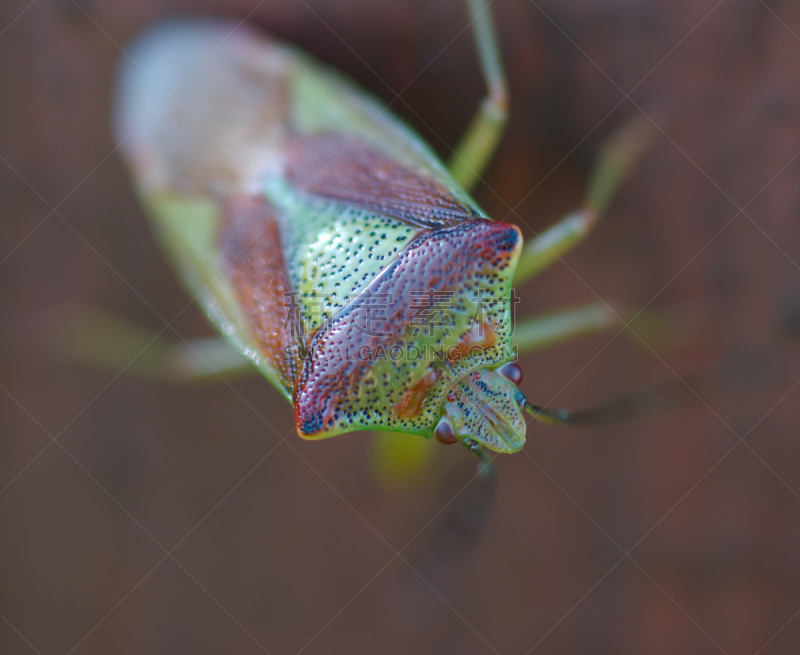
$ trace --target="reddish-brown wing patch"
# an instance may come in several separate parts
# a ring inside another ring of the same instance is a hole
[[[278,371],[287,391],[292,392],[297,376],[298,363],[304,349],[303,337],[282,252],[276,209],[261,197],[243,196],[228,199],[223,203],[219,237],[219,243],[223,267],[236,291],[238,299],[249,322],[252,335],[261,355]]]
[[[305,192],[338,200],[389,215],[419,227],[432,228],[444,227],[477,217],[473,210],[453,196],[446,186],[433,178],[422,174],[395,161],[384,153],[370,146],[361,140],[338,134],[321,133],[309,136],[297,136],[291,139],[288,150],[287,177],[294,186]]]

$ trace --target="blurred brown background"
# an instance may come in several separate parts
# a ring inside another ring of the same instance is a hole
[[[790,366],[784,382],[751,393],[611,428],[584,430],[532,426],[524,453],[498,458],[498,493],[482,539],[450,582],[398,593],[435,527],[433,520],[472,475],[473,463],[464,449],[440,447],[431,474],[404,488],[387,488],[370,468],[371,438],[362,434],[307,444],[294,436],[291,410],[263,379],[246,379],[227,386],[177,387],[65,364],[47,346],[55,309],[74,303],[100,307],[156,332],[169,323],[185,339],[211,334],[158,252],[109,134],[109,104],[115,63],[136,31],[163,16],[187,12],[248,18],[343,70],[385,101],[446,157],[464,129],[484,89],[461,1],[223,0],[3,0],[0,11],[0,653],[792,653],[800,650],[800,455],[797,367],[787,337],[800,328],[800,9],[796,2],[736,0],[499,0],[494,4],[513,96],[509,133],[475,198],[495,219],[515,220],[529,236],[579,204],[593,155],[614,126],[643,109],[665,130],[590,241],[524,290],[524,307],[533,312],[602,298],[639,308],[650,302],[688,318],[689,344],[649,351],[634,337],[600,335],[523,359],[525,395],[540,404],[584,406],[736,353],[780,342]]]

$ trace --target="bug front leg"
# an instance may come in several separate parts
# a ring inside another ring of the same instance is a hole
[[[463,442],[470,452],[471,452],[477,456],[479,460],[478,469],[478,473],[482,478],[489,479],[494,476],[494,466],[491,459],[487,454],[484,448],[477,442],[471,439],[469,439]]]
[[[488,95],[484,98],[465,135],[464,135],[448,163],[448,168],[455,181],[467,191],[471,189],[484,171],[497,147],[507,122],[508,106],[508,91],[493,19],[489,6],[485,0],[467,0],[470,17],[482,70],[488,89]]]
[[[674,308],[636,310],[632,307],[621,304],[599,301],[580,306],[555,312],[526,317],[514,322],[513,343],[519,354],[526,354],[565,342],[575,338],[609,330],[625,328],[624,335],[636,345],[657,349],[661,352],[674,350],[687,344],[697,337],[696,327],[689,328],[681,312]]]
[[[517,321],[514,327],[513,343],[519,353],[527,353],[539,350],[573,338],[605,330],[621,324],[623,320],[614,308],[603,302],[596,302],[572,309],[544,315],[529,317]]]
[[[535,276],[585,239],[599,218],[604,214],[618,190],[655,137],[656,130],[651,122],[643,116],[637,116],[624,124],[610,138],[601,151],[590,178],[584,208],[567,216],[528,243],[521,254],[514,279],[515,284],[520,284]]]

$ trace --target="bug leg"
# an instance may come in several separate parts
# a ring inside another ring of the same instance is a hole
[[[646,344],[650,347],[662,350],[672,350],[685,345],[697,336],[697,323],[690,330],[680,312],[668,309],[656,310],[649,309],[639,310],[621,304],[598,301],[562,311],[526,317],[515,322],[512,342],[520,354],[529,353],[579,337],[607,330],[625,328],[624,334],[637,344]]]
[[[226,379],[253,374],[257,372],[252,362],[244,356],[222,337],[209,338],[170,343],[166,365],[168,372],[168,378],[182,382],[218,381],[222,378]]]
[[[618,190],[655,137],[656,130],[650,121],[642,116],[637,116],[622,125],[610,138],[601,150],[589,180],[588,189],[583,209],[570,214],[546,230],[526,245],[520,257],[514,279],[516,285],[525,282],[559,259],[567,252],[584,240],[599,218],[604,214]]]
[[[608,329],[621,324],[622,319],[614,308],[602,302],[597,302],[564,311],[525,318],[516,322],[513,335],[513,344],[520,353],[533,352],[576,337]]]
[[[377,481],[388,488],[399,487],[417,482],[428,474],[436,453],[435,440],[422,439],[419,435],[394,432],[376,431],[372,442],[371,469]]]
[[[484,171],[497,147],[507,121],[508,93],[495,27],[490,8],[486,0],[467,0],[468,7],[481,66],[488,89],[488,94],[481,103],[471,123],[448,163],[448,168],[455,181],[467,191],[471,189]]]
[[[429,471],[435,456],[439,450],[434,439],[424,439],[418,435],[381,431],[375,433],[372,452],[372,470],[379,482],[390,488],[410,484],[424,477]],[[494,472],[492,461],[480,444],[470,438],[461,443],[479,459],[478,472],[482,478],[492,477]]]
[[[70,308],[55,320],[55,348],[60,356],[79,364],[164,381],[179,382],[212,381],[256,371],[253,364],[222,338],[213,338],[174,342],[159,333],[152,332],[96,309],[82,308]]]

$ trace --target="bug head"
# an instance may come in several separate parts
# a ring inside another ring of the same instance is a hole
[[[443,404],[442,415],[434,434],[442,443],[453,443],[460,441],[470,447],[476,443],[497,452],[510,453],[519,451],[525,444],[526,424],[522,411],[526,401],[517,387],[521,379],[521,371],[516,364],[510,363],[497,369],[478,369],[458,379],[447,395]]]

